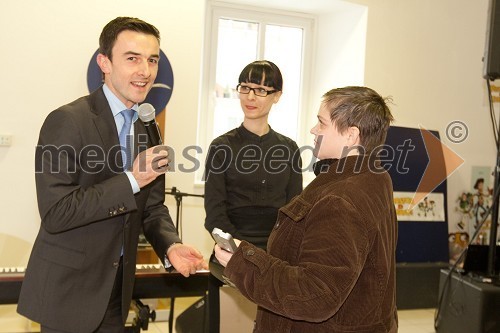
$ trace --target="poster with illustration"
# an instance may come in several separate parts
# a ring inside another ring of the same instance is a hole
[[[411,204],[416,192],[394,192],[394,202],[398,221],[412,221],[427,222],[431,221],[436,222],[445,222],[444,193],[430,193],[421,201],[411,209]]]

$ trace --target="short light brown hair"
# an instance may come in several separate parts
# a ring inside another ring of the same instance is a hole
[[[391,99],[382,97],[376,92],[370,88],[357,86],[350,86],[330,90],[322,96],[322,104],[329,110],[330,118],[340,133],[344,133],[348,128],[354,126],[358,128],[360,132],[360,144],[364,149],[366,153],[370,152],[377,147],[384,144],[389,126],[394,119],[387,104]]]

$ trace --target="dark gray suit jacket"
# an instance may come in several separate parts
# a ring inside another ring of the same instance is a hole
[[[29,261],[18,304],[19,313],[41,324],[58,330],[87,333],[95,330],[103,318],[114,282],[121,250],[123,244],[123,285],[122,294],[123,320],[126,321],[133,288],[138,239],[141,229],[163,263],[164,254],[169,245],[180,240],[167,208],[164,204],[165,191],[163,175],[134,195],[129,180],[122,170],[120,147],[116,126],[111,110],[101,87],[94,92],[50,113],[42,127],[36,151],[36,185],[41,224]],[[134,125],[136,146],[140,135],[142,144],[134,150],[144,150],[149,143],[145,144],[146,130],[141,121],[136,121]]]

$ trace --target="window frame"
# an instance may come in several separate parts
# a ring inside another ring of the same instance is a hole
[[[285,11],[281,10],[232,4],[216,1],[208,1],[206,5],[205,31],[203,51],[202,76],[199,102],[197,140],[198,146],[203,147],[201,157],[203,166],[195,175],[195,184],[200,185],[204,184],[202,178],[204,170],[204,163],[209,145],[214,138],[210,137],[214,127],[214,121],[215,99],[213,95],[216,73],[217,50],[218,40],[218,25],[219,19],[232,19],[259,23],[258,59],[263,59],[265,40],[264,31],[267,25],[274,25],[285,26],[303,29],[303,39],[300,90],[296,137],[291,137],[300,146],[304,144],[307,133],[305,127],[308,123],[308,114],[307,109],[311,86],[312,60],[314,56],[315,42],[314,35],[317,19],[314,15]]]

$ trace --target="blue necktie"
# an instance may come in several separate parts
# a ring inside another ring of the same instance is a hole
[[[135,111],[130,109],[125,110],[121,111],[122,116],[123,116],[125,121],[123,126],[120,132],[119,137],[121,147],[123,164],[124,170],[128,170],[132,164],[132,145],[130,131],[132,124],[132,119],[134,115]]]

